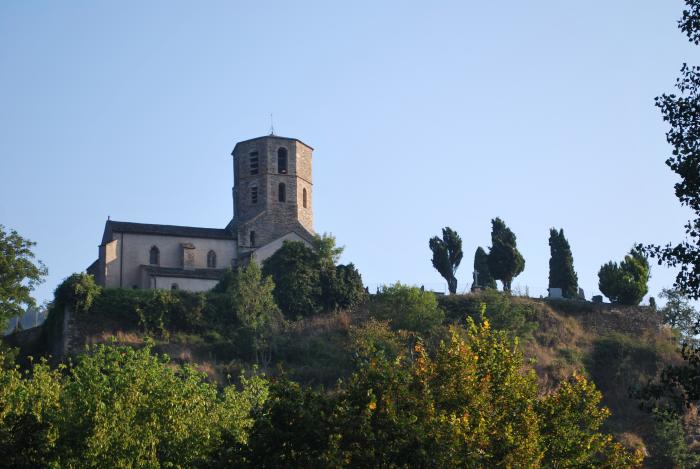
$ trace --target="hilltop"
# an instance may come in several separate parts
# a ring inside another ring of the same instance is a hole
[[[208,375],[210,380],[223,386],[239,375],[256,367],[272,377],[280,374],[305,385],[328,388],[351,374],[358,343],[380,343],[388,347],[399,347],[387,323],[377,320],[375,300],[371,296],[355,307],[295,320],[283,321],[270,337],[262,359],[256,359],[250,334],[235,328],[235,313],[221,314],[222,294],[104,289],[87,311],[53,310],[41,333],[29,330],[9,338],[9,343],[22,346],[22,354],[52,354],[54,362],[82,352],[87,345],[105,343],[140,347],[153,342],[154,351],[167,354],[174,362],[191,364]],[[673,330],[662,325],[658,314],[648,307],[595,304],[578,300],[549,300],[512,296],[490,290],[464,295],[436,296],[442,315],[441,325],[429,332],[399,331],[399,335],[419,337],[428,344],[438,342],[449,324],[464,324],[466,318],[487,319],[494,329],[504,330],[517,341],[530,367],[536,371],[542,392],[553,391],[564,380],[576,373],[589,377],[603,393],[603,402],[613,412],[606,424],[606,429],[630,447],[642,447],[655,437],[651,414],[641,410],[630,392],[656,377],[664,366],[681,361]]]

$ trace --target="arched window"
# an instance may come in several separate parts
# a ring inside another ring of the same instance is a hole
[[[250,241],[250,247],[255,247],[255,231],[250,231],[249,235]]]
[[[152,265],[159,265],[159,251],[158,247],[154,246],[152,246],[150,250],[149,257],[149,263]]]
[[[305,208],[307,208],[307,192],[306,188],[303,188],[302,196],[303,206]]]
[[[286,185],[283,183],[279,183],[278,190],[278,198],[279,202],[285,202],[286,200]]]
[[[287,172],[287,159],[288,153],[286,148],[282,147],[280,148],[279,148],[277,153],[278,155],[278,173],[282,174],[286,174]]]
[[[212,250],[210,250],[207,255],[207,267],[210,268],[216,268],[216,253]]]
[[[249,163],[250,175],[257,175],[259,171],[259,155],[257,151],[249,153]]]
[[[179,289],[179,285],[177,283],[173,283],[171,286],[171,290],[177,290]]]
[[[250,203],[253,204],[257,204],[258,200],[258,189],[257,185],[252,185],[250,188]]]

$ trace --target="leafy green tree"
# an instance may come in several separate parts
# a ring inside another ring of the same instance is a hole
[[[276,302],[285,314],[292,318],[309,316],[322,312],[322,295],[320,270],[318,257],[314,251],[301,242],[295,241],[285,241],[282,247],[263,262],[263,275],[272,277],[275,286],[274,293]]]
[[[685,440],[685,432],[680,417],[671,412],[665,412],[657,409],[653,413],[654,422],[653,435],[650,446],[651,452],[651,462],[658,467],[665,467],[677,469],[694,469],[700,462],[700,456],[691,451]]]
[[[74,365],[52,371],[44,361],[36,364],[25,374],[12,367],[0,367],[0,451],[3,456],[2,464],[11,467],[206,467],[238,460],[239,449],[246,445],[255,415],[267,398],[267,383],[261,377],[241,378],[241,391],[230,385],[222,393],[200,373],[189,367],[173,367],[167,357],[151,354],[150,346],[140,349],[100,345],[89,349]]]
[[[666,165],[681,179],[675,185],[675,194],[682,205],[690,208],[694,213],[694,218],[685,225],[686,240],[676,244],[639,246],[646,254],[671,267],[680,267],[674,286],[694,299],[700,299],[700,67],[683,64],[681,71],[681,77],[677,79],[676,84],[679,94],[664,94],[656,99],[656,104],[670,128],[666,134],[666,140],[673,148],[671,154],[666,160]],[[700,45],[700,0],[685,0],[686,7],[679,22],[679,27],[693,44]]]
[[[225,277],[226,285],[224,292],[229,295],[231,306],[241,328],[252,340],[252,346],[255,362],[259,364],[267,365],[271,357],[270,340],[274,332],[280,326],[282,319],[281,314],[274,298],[273,292],[275,286],[270,276],[263,278],[261,269],[254,260],[243,267],[235,270]]]
[[[604,468],[633,467],[641,463],[641,455],[628,453],[621,445],[613,440],[612,436],[601,432],[601,427],[610,414],[608,409],[600,406],[602,395],[590,381],[579,375],[575,375],[568,380],[563,382],[557,391],[538,400],[536,404],[536,410],[540,417],[540,426],[542,434],[542,446],[545,451],[542,467],[600,467]]]
[[[343,309],[350,308],[364,301],[367,295],[359,272],[352,263],[345,265],[339,263],[333,270],[327,271],[321,275],[321,284],[323,304],[324,310],[329,311],[337,309]]]
[[[63,379],[59,370],[52,370],[44,360],[33,365],[31,374],[23,374],[17,365],[0,366],[0,451],[3,466],[17,468],[25,468],[48,467],[47,462],[56,460],[57,454],[56,440],[58,435],[57,416],[61,410],[60,396]],[[0,361],[4,362],[7,356],[5,351],[0,348]]]
[[[488,256],[482,247],[478,247],[474,256],[474,283],[472,287],[472,291],[478,288],[485,289],[497,289],[496,281],[492,276],[488,264]]]
[[[632,249],[622,262],[619,265],[615,262],[609,262],[603,265],[599,271],[599,288],[601,292],[613,302],[626,305],[639,305],[648,291],[647,283],[650,275],[648,262],[643,254],[636,249]]]
[[[85,273],[74,273],[63,281],[56,289],[54,293],[55,302],[59,305],[68,306],[76,312],[87,312],[91,307],[94,301],[101,294],[101,287],[96,284],[93,276]]]
[[[444,319],[444,313],[438,305],[435,295],[431,292],[422,290],[416,287],[406,286],[398,282],[390,286],[383,286],[374,297],[370,307],[370,313],[380,320],[389,320],[393,328],[425,333],[440,325]]]
[[[365,300],[365,293],[360,274],[353,264],[336,265],[344,248],[335,246],[336,241],[332,235],[325,234],[314,238],[313,249],[301,242],[285,241],[282,247],[263,262],[263,274],[272,276],[275,286],[274,293],[277,303],[285,315],[295,318],[313,315],[322,312],[351,307]]]
[[[564,235],[563,229],[557,230],[553,228],[550,231],[549,243],[551,256],[549,262],[549,288],[561,288],[564,298],[578,298],[578,280],[573,265],[573,258],[570,246]]]
[[[23,238],[14,230],[6,232],[4,226],[0,225],[0,329],[5,329],[8,320],[13,317],[24,315],[25,307],[36,306],[35,300],[31,296],[32,290],[42,282],[47,273],[47,269],[40,260],[35,263],[32,248],[36,243]]]
[[[492,230],[491,235],[492,245],[488,257],[488,261],[489,269],[494,279],[499,280],[503,283],[503,290],[509,292],[511,291],[512,280],[524,270],[525,265],[525,261],[517,248],[515,235],[505,224],[499,217],[492,220]]]
[[[322,235],[315,235],[313,242],[313,249],[317,255],[318,262],[320,270],[333,270],[338,262],[344,250],[344,246],[336,246],[336,238],[331,234],[325,233]]]
[[[631,468],[640,466],[641,454],[631,454],[599,429],[609,412],[600,406],[600,394],[590,382],[578,377],[553,394],[540,397],[536,377],[532,370],[524,371],[525,363],[520,347],[502,332],[493,331],[486,320],[480,326],[468,319],[466,330],[454,326],[432,353],[421,341],[394,354],[387,354],[383,347],[375,347],[376,339],[386,342],[386,333],[373,330],[369,342],[363,339],[357,354],[357,371],[346,381],[341,381],[333,393],[323,393],[285,381],[273,385],[261,415],[250,434],[250,463],[255,467],[526,467],[582,467]]]
[[[679,331],[681,341],[687,344],[695,342],[696,326],[700,320],[700,313],[690,304],[689,299],[686,295],[679,291],[674,289],[663,289],[660,295],[661,298],[666,300],[665,306],[659,310],[664,323]]]
[[[429,246],[432,252],[432,265],[448,283],[448,289],[451,294],[455,294],[457,290],[457,281],[455,274],[463,257],[462,245],[462,241],[457,232],[448,227],[442,228],[442,239],[436,236],[429,240]]]

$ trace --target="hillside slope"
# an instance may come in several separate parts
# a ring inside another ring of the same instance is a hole
[[[330,387],[353,371],[353,360],[358,344],[369,339],[393,343],[384,325],[373,320],[373,299],[356,308],[283,323],[270,338],[262,359],[252,352],[251,337],[236,327],[233,313],[222,312],[222,299],[214,295],[192,294],[184,292],[157,294],[146,291],[104,290],[89,311],[83,313],[57,312],[47,322],[39,343],[35,333],[9,339],[16,345],[23,345],[26,353],[59,353],[65,356],[82,352],[87,345],[107,342],[140,346],[147,341],[154,341],[156,351],[168,354],[175,362],[189,362],[221,385],[255,366],[269,375],[284,373],[301,384]],[[467,316],[477,320],[488,319],[494,328],[507,331],[519,344],[536,373],[545,392],[576,372],[589,376],[603,393],[605,403],[613,412],[606,429],[631,446],[640,446],[652,438],[653,422],[649,414],[639,409],[637,401],[629,397],[631,390],[656,377],[664,366],[680,361],[676,339],[670,329],[662,326],[656,312],[646,307],[633,307],[562,300],[554,301],[507,296],[497,292],[489,291],[474,294],[439,297],[438,301],[445,314],[444,329],[450,324],[463,324]],[[439,331],[421,336],[426,343],[435,342],[443,335]],[[406,336],[417,336],[409,332],[398,332]]]

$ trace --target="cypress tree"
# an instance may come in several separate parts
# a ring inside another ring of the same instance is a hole
[[[564,235],[563,229],[557,230],[551,227],[549,241],[551,257],[549,263],[549,288],[561,288],[564,298],[576,298],[578,295],[578,288],[577,275],[574,270],[573,263],[573,258],[570,246]]]
[[[493,278],[502,282],[504,291],[509,292],[511,291],[512,280],[524,270],[525,265],[525,261],[517,248],[515,235],[505,224],[499,217],[492,220],[492,230],[491,234],[492,244],[488,257],[488,265]]]
[[[478,247],[474,256],[474,270],[475,276],[474,283],[472,287],[472,291],[478,288],[484,288],[497,289],[497,284],[491,273],[488,266],[488,256],[482,247]]]
[[[448,283],[448,289],[451,294],[455,294],[457,289],[457,280],[455,276],[456,271],[463,257],[462,246],[462,241],[457,232],[446,226],[442,231],[443,236],[441,240],[437,235],[429,240],[429,247],[432,252],[432,263],[434,267],[445,279]]]

